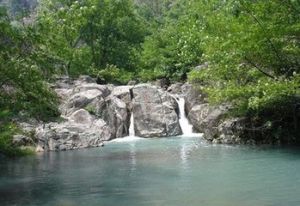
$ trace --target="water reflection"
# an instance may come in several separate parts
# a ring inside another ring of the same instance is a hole
[[[25,206],[81,205],[96,206],[100,205],[137,206],[169,205],[176,206],[188,205],[193,206],[203,205],[208,206],[241,205],[245,206],[262,205],[277,205],[300,206],[300,172],[300,152],[295,150],[280,148],[270,148],[258,149],[237,146],[233,147],[217,146],[208,145],[199,138],[174,137],[170,138],[116,142],[109,143],[104,148],[46,154],[34,157],[23,158],[16,160],[0,160],[0,206],[20,205]]]
[[[130,145],[130,160],[131,160],[130,164],[131,166],[131,170],[132,172],[136,170],[136,144],[135,142],[131,142]]]

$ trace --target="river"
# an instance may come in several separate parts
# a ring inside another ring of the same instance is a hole
[[[0,158],[0,206],[12,206],[73,206],[77,205],[90,206],[191,206],[294,206],[300,206],[300,150],[296,148],[268,147],[233,146],[215,145],[208,144],[200,137],[185,137],[178,137],[155,139],[143,139],[131,137],[107,143],[106,147],[63,152],[52,152],[29,157],[25,157],[13,160]]]

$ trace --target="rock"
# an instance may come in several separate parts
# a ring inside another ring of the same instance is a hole
[[[217,137],[218,135],[218,130],[217,128],[222,117],[228,112],[229,108],[230,107],[226,105],[214,106],[210,106],[210,105],[206,103],[206,104],[195,105],[190,111],[188,115],[188,117],[191,123],[198,132],[203,132],[206,139],[211,141]]]
[[[132,80],[130,81],[129,81],[127,85],[132,86],[137,84],[137,81],[133,80]]]
[[[205,95],[203,94],[199,88],[197,88],[191,84],[187,83],[185,83],[181,88],[182,93],[185,100],[185,109],[186,114],[189,114],[190,110],[194,107],[193,106],[201,104],[206,103],[205,99]]]
[[[26,136],[22,135],[14,135],[13,137],[12,144],[15,146],[29,146],[34,144],[34,141],[30,138]]]
[[[131,98],[130,90],[134,87],[132,86],[116,86],[118,87],[114,87],[111,93],[111,96],[117,97],[118,98],[124,102],[125,102],[128,107],[130,107],[132,96]]]
[[[61,77],[56,77],[55,80],[56,80],[54,86],[52,86],[56,89],[68,89],[73,86],[73,81],[70,77],[66,76],[59,76]]]
[[[106,108],[105,106],[103,117],[104,115],[104,119],[108,124],[111,130],[112,135],[112,139],[122,137],[128,136],[129,132],[130,116],[125,102],[115,96],[111,96],[106,99]]]
[[[146,85],[138,85],[132,89],[133,98],[133,104],[134,126],[136,135],[142,137],[160,137],[173,136],[182,134],[177,115],[176,110],[178,110],[178,106],[176,100],[170,95],[154,86]]]
[[[88,83],[84,84],[80,83],[82,84],[75,84],[75,87],[73,89],[73,94],[79,93],[80,92],[84,92],[92,90],[97,90],[105,97],[107,97],[111,92],[111,86],[109,85],[101,85],[94,83]]]
[[[79,109],[81,110],[78,110],[72,114],[69,118],[69,120],[75,123],[80,124],[90,124],[88,125],[92,124],[92,123],[94,119],[89,113],[89,112],[83,109]]]
[[[154,82],[154,86],[161,88],[165,90],[169,87],[170,83],[169,79],[165,78],[161,78],[163,79],[159,79]]]
[[[79,77],[75,82],[75,84],[90,83],[96,83],[96,79],[91,77],[87,75],[80,75]]]
[[[167,90],[169,93],[178,95],[181,94],[182,94],[182,88],[183,84],[181,83],[177,83],[170,85]]]
[[[22,130],[24,132],[27,134],[31,134],[33,135],[35,131],[35,129],[39,123],[37,120],[31,118],[26,120],[28,122],[21,121],[17,119],[13,121],[17,122],[17,124]]]
[[[104,120],[100,119],[96,119],[90,115],[87,111],[82,109],[77,111],[70,116],[68,120],[60,123],[56,122],[40,126],[36,130],[36,136],[38,140],[38,145],[37,150],[42,151],[42,150],[49,151],[67,150],[83,148],[90,147],[98,147],[102,145],[103,141],[107,141],[111,139],[111,133],[110,129]]]
[[[91,90],[83,91],[76,93],[67,100],[66,104],[63,105],[62,110],[63,114],[67,116],[73,112],[81,108],[84,108],[88,106],[88,104],[94,101],[97,101],[101,99],[103,95],[101,91],[94,89]]]
[[[88,109],[90,111],[95,113],[99,113],[99,111],[102,107],[104,102],[104,98],[106,98],[111,92],[110,88],[108,86],[100,85],[92,83],[87,83],[89,84],[78,85],[73,88],[70,97],[68,98],[61,104],[60,109],[63,115],[68,116],[74,112],[75,111],[82,108]],[[69,95],[69,90],[68,93]]]
[[[38,153],[44,152],[44,150],[41,145],[37,145],[36,150],[37,154]]]
[[[194,69],[194,70],[199,71],[203,70],[208,68],[209,66],[208,62],[205,62],[204,64],[196,66]]]
[[[243,143],[242,140],[242,139],[244,135],[246,119],[244,118],[226,118],[228,119],[224,119],[221,124],[219,124],[218,128],[219,138],[221,142],[221,143],[228,144],[239,144]]]

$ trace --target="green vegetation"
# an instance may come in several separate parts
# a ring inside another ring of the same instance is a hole
[[[0,152],[10,157],[15,157],[19,156],[30,155],[34,153],[33,151],[27,148],[22,149],[22,148],[15,147],[12,142],[12,137],[15,133],[19,132],[18,133],[22,132],[17,128],[17,126],[12,123],[6,123],[0,125]]]
[[[189,81],[198,86],[208,94],[208,100],[213,104],[227,102],[234,106],[233,115],[248,116],[256,127],[268,125],[278,137],[288,130],[295,136],[299,133],[299,123],[300,51],[300,2],[296,0],[274,0],[256,1],[236,0],[222,1],[218,0],[192,1],[166,0],[161,1],[133,0],[41,0],[36,8],[36,1],[5,1],[0,2],[9,7],[9,15],[1,6],[0,13],[0,98],[1,125],[11,125],[12,118],[21,114],[24,118],[33,117],[44,121],[58,115],[57,98],[46,83],[55,75],[68,75],[74,77],[85,74],[97,77],[100,83],[126,84],[131,79],[143,82],[150,81],[160,78],[166,78],[172,81]],[[2,131],[7,135],[14,131],[7,126],[3,126]]]
[[[126,73],[125,76],[129,72],[134,73],[137,67],[137,56],[141,50],[140,45],[143,41],[145,34],[145,30],[140,18],[135,13],[132,2],[128,0],[116,1],[105,0],[71,1],[57,0],[53,1],[47,0],[43,0],[38,10],[37,31],[42,35],[44,42],[42,43],[47,53],[52,55],[57,61],[60,66],[59,69],[67,75],[76,76],[80,74],[102,74],[96,71],[113,67],[112,73],[116,73],[115,67]],[[102,78],[110,82],[110,78],[106,79],[109,75],[105,71]]]
[[[33,117],[42,120],[58,115],[57,105],[58,101],[56,96],[49,88],[44,80],[43,73],[46,69],[45,59],[37,45],[38,39],[31,27],[24,27],[16,21],[12,21],[4,8],[0,8],[0,79],[0,123],[1,127],[0,136],[0,152],[9,155],[13,155],[24,154],[18,149],[15,150],[11,144],[12,135],[17,132],[16,126],[12,123],[12,119],[16,116],[24,118]]]

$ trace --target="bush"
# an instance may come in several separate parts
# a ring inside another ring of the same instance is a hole
[[[21,149],[17,147],[15,147],[12,143],[12,139],[13,135],[20,132],[20,131],[15,124],[9,123],[5,123],[1,122],[0,129],[0,153],[6,156],[10,157],[14,157],[28,155],[34,154],[34,151],[33,151],[29,149]]]

